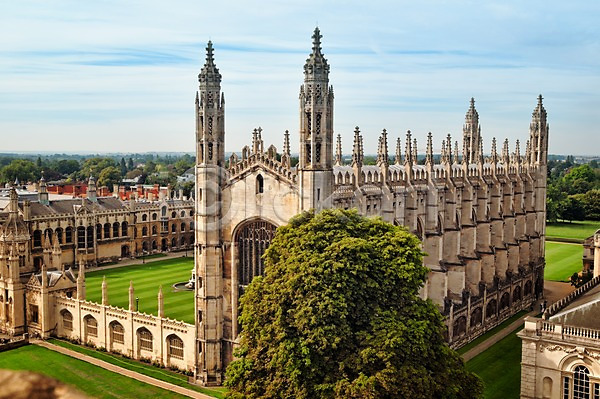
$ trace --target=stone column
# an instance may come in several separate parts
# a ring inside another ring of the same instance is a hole
[[[594,277],[596,277],[600,275],[600,230],[598,230],[594,235]]]

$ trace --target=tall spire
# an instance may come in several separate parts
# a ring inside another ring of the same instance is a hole
[[[402,138],[398,137],[396,143],[395,162],[396,165],[400,165],[401,163],[401,139]]]
[[[510,160],[509,149],[509,143],[508,139],[505,139],[502,152],[502,162],[507,166]]]
[[[362,153],[362,149],[360,131],[358,126],[356,126],[355,129],[354,133],[354,137],[352,157],[352,165],[362,166],[362,160],[363,158]]]
[[[450,163],[450,157],[449,152],[446,147],[446,140],[442,140],[441,155],[441,163],[448,164]]]
[[[304,67],[305,75],[305,79],[313,78],[314,79],[328,79],[329,66],[321,51],[321,40],[322,36],[318,27],[316,27],[312,36],[313,41],[312,44],[312,52],[306,62]]]
[[[496,143],[496,137],[493,137],[491,147],[491,162],[494,164],[498,162],[497,141]]]
[[[480,153],[481,130],[479,124],[478,113],[475,108],[475,102],[474,98],[471,98],[470,105],[465,117],[465,123],[463,126],[463,160],[470,164],[478,162],[480,156],[479,151]]]
[[[519,164],[521,162],[520,145],[520,141],[518,140],[516,140],[515,153],[515,157],[514,162]]]
[[[538,97],[538,103],[532,114],[532,120],[530,124],[530,139],[531,152],[529,162],[532,164],[541,164],[545,165],[547,163],[548,141],[549,127],[547,123],[547,114],[543,104],[543,98],[541,94]]]
[[[405,164],[409,164],[409,165],[413,163],[413,154],[411,136],[411,132],[409,129],[406,134],[405,156]]]
[[[455,141],[454,150],[454,161],[455,163],[459,163],[459,152],[458,141]],[[464,161],[464,156],[463,159]]]
[[[429,132],[427,137],[427,141],[426,160],[426,164],[431,165],[433,164],[433,149],[432,138],[432,134],[433,133]]]
[[[377,164],[380,165],[384,164],[387,165],[389,164],[388,154],[388,150],[387,133],[386,129],[383,129],[382,133],[379,139],[379,144],[377,156]]]
[[[221,75],[219,71],[214,62],[213,47],[212,42],[209,40],[207,44],[206,51],[206,59],[204,64],[198,77],[201,84],[207,84],[205,85],[213,84],[220,85],[221,79]]]
[[[412,162],[415,166],[418,162],[418,158],[417,156],[418,154],[417,145],[417,141],[416,136],[414,139],[413,137],[412,155],[413,157]]]
[[[339,134],[337,135],[336,152],[335,161],[335,165],[339,166],[343,164],[342,146],[341,139],[341,135]]]
[[[284,142],[283,151],[286,155],[290,156],[290,146],[289,135],[289,131],[287,130],[285,130],[284,137]]]

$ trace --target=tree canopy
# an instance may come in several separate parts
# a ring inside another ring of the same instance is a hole
[[[254,279],[240,299],[242,335],[237,357],[227,369],[225,384],[230,388],[228,398],[476,398],[481,396],[482,384],[478,377],[465,370],[462,358],[446,345],[443,334],[445,330],[441,314],[431,301],[421,299],[418,294],[429,271],[422,263],[423,253],[418,239],[402,227],[359,216],[356,211],[327,210],[318,214],[306,212],[292,219],[288,225],[279,228],[273,241],[265,254],[265,275]]]

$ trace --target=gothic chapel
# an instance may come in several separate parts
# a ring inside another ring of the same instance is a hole
[[[379,217],[388,222],[405,226],[421,239],[426,256],[424,262],[431,272],[421,294],[436,303],[445,316],[448,342],[454,347],[463,345],[522,309],[529,307],[543,290],[546,183],[548,132],[547,116],[540,96],[534,109],[523,156],[518,140],[511,150],[507,139],[499,144],[492,138],[490,156],[484,156],[479,116],[472,98],[464,123],[462,141],[449,136],[442,140],[441,156],[433,156],[433,134],[427,134],[425,162],[418,162],[416,140],[408,130],[404,143],[398,137],[393,162],[388,153],[388,134],[384,128],[379,137],[376,165],[364,165],[363,138],[358,127],[354,131],[351,164],[344,164],[340,134],[334,142],[333,122],[334,93],[329,81],[330,67],[322,52],[320,30],[315,28],[312,50],[304,66],[304,80],[299,92],[299,163],[291,166],[288,130],[284,134],[281,153],[272,145],[265,149],[260,128],[253,131],[251,145],[225,159],[225,98],[221,90],[221,75],[214,62],[212,42],[208,42],[206,61],[199,75],[199,89],[196,96],[196,229],[195,270],[198,281],[195,286],[197,363],[198,377],[205,385],[220,384],[227,364],[231,361],[238,336],[238,299],[254,276],[262,274],[264,267],[261,257],[273,238],[276,228],[304,210],[331,208],[356,208],[362,215]]]

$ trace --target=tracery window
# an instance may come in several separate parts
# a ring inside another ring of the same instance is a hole
[[[140,349],[144,350],[151,351],[153,350],[153,346],[152,335],[146,328],[141,328],[138,332],[139,345]]]
[[[73,329],[73,318],[72,314],[68,311],[64,310],[60,313],[62,313],[62,317],[63,329],[66,331],[72,331]]]
[[[258,220],[247,223],[237,234],[239,267],[239,285],[243,288],[249,284],[255,276],[264,274],[264,262],[262,258],[263,254],[270,244],[275,234],[276,226],[266,221]]]
[[[112,341],[113,343],[124,344],[124,330],[123,326],[119,323],[117,322],[112,322],[110,328],[111,326],[111,333]]]
[[[87,317],[83,320],[85,321],[86,335],[92,337],[97,337],[98,333],[97,322],[95,318],[91,316],[85,316]]]
[[[589,370],[584,366],[579,365],[574,369],[573,380],[573,399],[590,399],[590,389]]]
[[[183,342],[180,338],[175,335],[172,335],[167,338],[168,344],[168,353],[169,357],[172,357],[178,359],[183,359]]]

